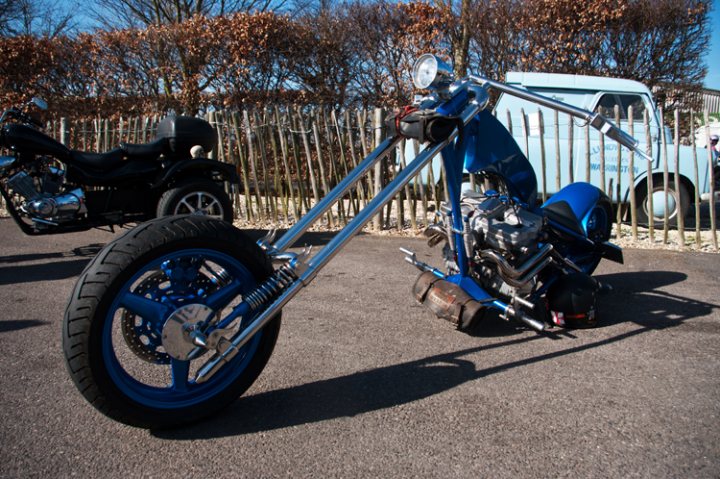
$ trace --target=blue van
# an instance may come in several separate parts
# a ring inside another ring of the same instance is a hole
[[[531,162],[538,178],[538,190],[551,195],[572,181],[588,181],[604,190],[614,200],[629,204],[631,189],[635,191],[638,220],[645,224],[652,213],[655,222],[662,223],[667,203],[669,221],[675,224],[679,211],[684,217],[696,194],[703,200],[709,199],[710,162],[707,149],[674,144],[668,127],[660,128],[661,123],[655,102],[649,89],[641,83],[624,79],[562,74],[511,72],[506,75],[506,83],[588,110],[598,112],[614,121],[619,114],[619,125],[625,132],[630,132],[628,113],[632,105],[632,134],[640,143],[640,148],[651,153],[652,163],[636,157],[631,165],[629,151],[565,114],[556,114],[554,110],[505,94],[501,95],[495,106],[495,114],[507,126],[511,124],[512,134]],[[652,212],[649,211],[648,174],[652,175]],[[663,178],[666,167],[668,172],[668,185],[669,195],[666,203]],[[675,185],[676,155],[678,167],[679,183]],[[647,114],[647,130],[644,118]]]

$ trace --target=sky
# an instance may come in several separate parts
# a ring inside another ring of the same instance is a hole
[[[711,44],[705,58],[706,65],[708,66],[708,72],[704,83],[706,88],[710,88],[720,90],[720,0],[713,0],[713,9],[710,16]]]

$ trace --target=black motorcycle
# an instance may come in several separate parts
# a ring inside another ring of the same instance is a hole
[[[105,153],[92,153],[72,150],[42,132],[42,125],[27,112],[28,107],[47,108],[45,101],[34,97],[24,108],[8,108],[0,118],[0,146],[10,151],[11,156],[0,156],[0,190],[8,212],[26,235],[61,233],[86,230],[95,227],[110,227],[144,221],[154,217],[176,214],[200,214],[233,221],[232,204],[225,186],[239,183],[237,171],[232,165],[204,158],[217,144],[216,130],[203,119],[181,116],[164,118],[158,125],[155,141],[145,144],[120,143],[119,147]]]

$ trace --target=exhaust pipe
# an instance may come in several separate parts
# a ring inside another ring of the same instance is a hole
[[[487,307],[482,303],[474,299],[457,285],[440,278],[431,272],[427,271],[419,276],[413,287],[413,294],[417,301],[426,306],[437,316],[450,322],[460,331],[466,331],[483,319],[487,311]]]
[[[505,258],[496,251],[488,249],[480,252],[481,257],[492,261],[498,266],[502,274],[512,279],[517,279],[523,276],[532,267],[545,257],[553,250],[553,246],[551,244],[547,244],[517,268],[515,268],[509,264]]]

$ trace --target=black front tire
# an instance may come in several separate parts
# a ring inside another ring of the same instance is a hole
[[[260,374],[272,353],[280,328],[280,313],[275,317],[241,349],[240,353],[205,383],[195,383],[194,372],[210,358],[212,350],[185,362],[171,358],[163,346],[164,322],[167,314],[158,314],[157,319],[133,311],[126,301],[133,299],[150,303],[155,308],[170,304],[170,310],[184,304],[206,304],[212,294],[232,284],[240,294],[233,296],[235,303],[222,304],[225,312],[272,274],[272,267],[265,254],[242,232],[226,222],[200,216],[176,216],[152,220],[132,229],[106,246],[85,269],[75,286],[64,316],[62,340],[67,367],[75,386],[93,406],[106,416],[129,425],[148,428],[164,427],[193,422],[212,414],[227,406],[248,389]],[[241,327],[252,321],[254,314],[242,318]]]
[[[192,179],[180,183],[175,187],[164,192],[157,205],[157,217],[183,214],[204,215],[223,220],[232,223],[233,219],[232,203],[230,197],[220,185],[210,179]]]

